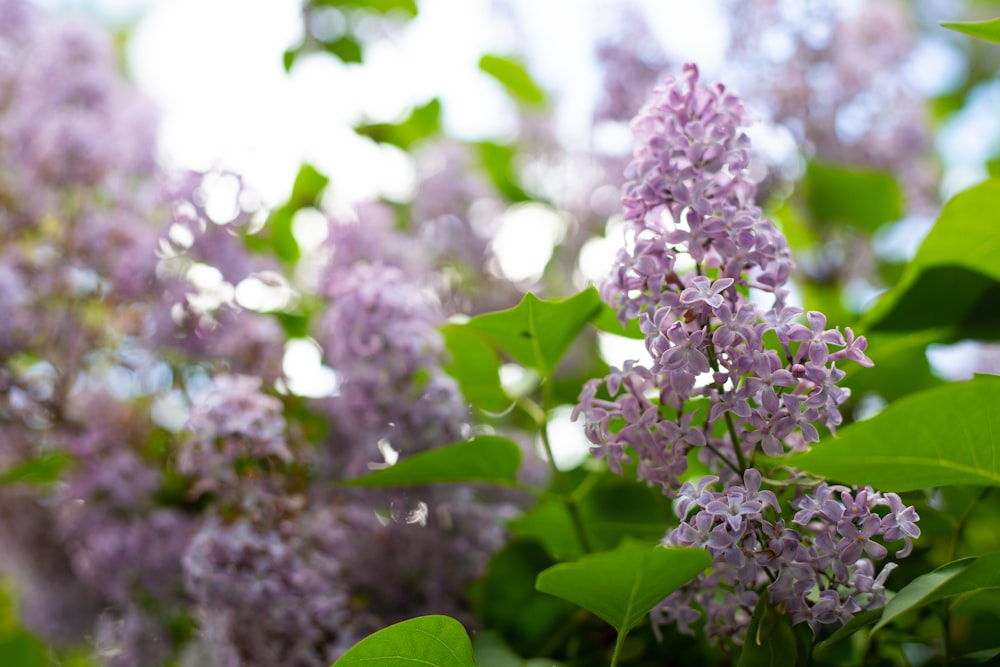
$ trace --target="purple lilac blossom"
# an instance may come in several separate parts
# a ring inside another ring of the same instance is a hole
[[[401,268],[361,261],[345,266],[334,264],[328,273],[324,289],[331,303],[323,316],[318,337],[328,365],[336,371],[340,380],[339,395],[325,402],[341,439],[336,452],[329,452],[344,475],[361,474],[370,462],[378,460],[378,442],[383,439],[405,455],[461,440],[468,412],[456,382],[441,369],[445,359],[443,340],[436,327],[444,320],[434,292],[409,281]]]
[[[584,386],[574,416],[583,418],[593,452],[620,474],[634,452],[638,477],[674,497],[681,524],[664,537],[665,544],[704,547],[714,558],[713,567],[663,602],[653,615],[657,626],[675,621],[683,632],[704,612],[708,637],[740,640],[761,593],[788,612],[793,623],[808,622],[816,633],[823,624],[847,621],[856,611],[885,604],[884,581],[891,566],[875,577],[873,561],[885,559],[888,549],[873,538],[904,543],[898,555],[908,554],[919,531],[916,512],[893,494],[820,485],[812,494],[800,493],[791,506],[799,511],[787,527],[777,494],[761,486],[764,480],[754,464],[759,453],[775,458],[819,440],[816,424],[832,431],[843,421],[839,409],[850,393],[838,385],[844,374],[835,364],[847,360],[869,367],[865,338],[827,326],[825,315],[807,312],[808,326],[797,321],[801,311],[784,303],[792,264],[783,235],[753,206],[755,187],[748,177],[750,143],[744,131],[750,120],[740,100],[719,85],[702,86],[695,66],[687,65],[681,77],[664,79],[632,124],[637,144],[623,191],[626,242],[600,292],[624,323],[637,318],[653,363],[647,368],[633,361]],[[690,456],[695,454],[714,474],[681,484]],[[890,507],[884,517],[871,512],[877,505]],[[778,347],[764,345],[767,335]],[[768,293],[772,303],[760,305]]]

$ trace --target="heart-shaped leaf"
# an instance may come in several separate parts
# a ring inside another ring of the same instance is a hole
[[[539,573],[536,584],[538,590],[565,599],[590,611],[623,633],[627,632],[648,614],[652,608],[711,564],[711,558],[705,550],[686,548],[668,548],[630,541],[615,550],[581,557],[577,562],[559,564]]]
[[[395,667],[399,665],[420,665],[426,667],[476,667],[473,657],[471,642],[463,626],[456,620],[447,616],[434,615],[415,618],[392,625],[369,636],[358,643],[334,663],[334,667]]]

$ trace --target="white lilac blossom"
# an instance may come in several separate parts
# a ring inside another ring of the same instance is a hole
[[[858,610],[884,604],[885,567],[876,577],[874,562],[886,558],[887,548],[873,538],[905,542],[898,556],[909,554],[918,516],[895,495],[823,485],[791,501],[798,513],[786,523],[778,496],[766,487],[756,464],[761,454],[776,458],[819,441],[818,425],[833,431],[842,421],[840,407],[851,394],[837,383],[845,376],[836,364],[847,360],[869,367],[864,337],[828,326],[819,312],[803,313],[785,302],[792,263],[782,233],[753,205],[755,189],[747,174],[749,142],[744,130],[750,120],[740,99],[719,85],[703,86],[693,65],[687,65],[681,77],[664,79],[632,124],[637,144],[623,193],[626,243],[600,293],[617,310],[622,323],[638,318],[652,362],[649,368],[632,361],[585,386],[574,415],[583,417],[593,452],[619,473],[624,462],[635,462],[638,476],[674,498],[681,524],[666,535],[665,544],[705,547],[715,557],[712,569],[666,600],[653,619],[659,623],[676,622],[683,630],[704,611],[709,637],[739,638],[762,591],[796,623],[807,622],[813,627],[846,620]],[[695,454],[714,473],[696,482],[680,482]]]

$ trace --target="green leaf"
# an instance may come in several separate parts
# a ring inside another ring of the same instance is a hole
[[[457,324],[448,324],[441,328],[450,360],[444,369],[458,381],[465,398],[475,406],[490,412],[501,412],[507,409],[512,402],[503,389],[499,377],[499,358],[492,345],[479,333],[465,325]]]
[[[851,363],[842,368],[846,373],[844,385],[850,388],[853,395],[859,397],[869,393],[876,393],[890,403],[906,395],[940,386],[945,382],[932,373],[926,354],[927,346],[931,343],[939,341],[945,334],[940,330],[922,330],[917,332],[898,334],[875,334],[867,336],[868,348],[866,352],[874,363],[874,368],[867,368]]]
[[[463,626],[456,620],[447,616],[434,615],[415,618],[392,625],[369,636],[358,643],[334,663],[334,667],[394,667],[408,664],[438,667],[475,667],[470,639]]]
[[[361,43],[354,35],[344,34],[334,39],[320,42],[324,51],[334,56],[345,63],[350,63],[359,64],[363,62],[363,48]]]
[[[520,447],[510,439],[494,436],[479,436],[469,441],[436,448],[408,457],[389,467],[341,483],[350,486],[370,487],[401,486],[437,483],[466,482],[480,482],[504,485],[515,485],[521,456]]]
[[[492,630],[479,631],[472,640],[474,656],[477,664],[481,667],[557,667],[562,664],[547,658],[523,659],[504,642],[502,635]]]
[[[416,0],[314,0],[314,4],[321,6],[326,6],[353,9],[362,9],[383,14],[394,12],[400,12],[412,18],[416,16],[418,12]]]
[[[317,205],[325,189],[329,183],[329,178],[308,163],[303,163],[300,168],[293,183],[292,193],[288,203],[292,208],[298,209]]]
[[[285,50],[283,54],[283,67],[286,74],[290,72],[300,53],[301,46],[294,48]]]
[[[514,146],[492,142],[480,142],[474,145],[479,155],[481,164],[497,191],[509,201],[513,203],[532,200],[532,198],[520,185],[515,166],[516,152]]]
[[[259,234],[245,237],[248,246],[258,251],[270,248],[279,259],[290,264],[297,262],[301,255],[301,251],[293,232],[293,222],[295,214],[300,209],[318,205],[325,189],[329,183],[329,179],[310,164],[303,164],[297,173],[289,200],[283,205],[272,211],[264,228]]]
[[[572,602],[592,612],[622,633],[627,632],[642,620],[654,606],[710,565],[711,558],[705,550],[685,548],[667,548],[634,542],[628,542],[615,550],[581,557],[577,562],[557,564],[539,574],[536,585],[539,590]]]
[[[537,654],[579,609],[574,605],[538,591],[535,586],[537,575],[556,563],[535,540],[513,539],[491,558],[485,574],[473,589],[474,610],[485,626],[501,633],[514,649],[525,655]]]
[[[851,425],[841,430],[837,438],[824,440],[808,452],[783,459],[788,465],[848,484],[867,485],[886,491],[904,491],[951,485],[1000,485],[1000,377],[980,376],[968,382],[955,383],[904,397],[871,419]]]
[[[597,329],[604,332],[635,339],[643,340],[645,336],[640,329],[638,319],[629,320],[627,327],[623,327],[617,316],[617,312],[610,306],[603,302],[600,309],[592,322]]]
[[[742,667],[787,667],[795,665],[798,661],[797,638],[787,615],[782,613],[769,603],[766,595],[762,595],[752,615],[744,641],[743,648],[737,666]]]
[[[545,104],[546,96],[544,92],[535,82],[523,64],[515,58],[487,54],[482,56],[479,62],[479,69],[499,82],[511,97],[528,105],[539,106]]]
[[[874,624],[882,617],[883,608],[863,611],[857,614],[846,623],[837,629],[834,633],[824,640],[820,642],[814,647],[813,654],[816,658],[823,658],[826,653],[836,645],[866,627]]]
[[[1000,294],[1000,179],[992,179],[958,194],[945,205],[933,228],[906,269],[897,287],[888,292],[866,316],[865,330],[898,331],[925,328],[954,328],[956,336],[994,338],[1000,335],[1000,310],[995,307]]]
[[[524,366],[538,370],[544,377],[549,377],[557,364],[572,342],[589,321],[599,313],[601,303],[599,295],[594,288],[589,288],[572,297],[556,301],[543,301],[531,293],[527,293],[519,305],[508,310],[480,315],[470,320],[466,326],[485,333],[501,349]]]
[[[16,632],[0,638],[0,664],[21,667],[46,667],[52,664],[49,659],[49,652],[41,641],[26,632]]]
[[[72,462],[72,457],[62,452],[52,452],[42,454],[14,466],[0,474],[0,484],[24,483],[33,484],[49,484],[58,480],[61,474]]]
[[[974,37],[996,43],[1000,43],[1000,18],[978,22],[941,22],[942,27],[957,31]]]
[[[903,217],[903,204],[901,188],[893,176],[887,172],[816,162],[809,162],[803,184],[808,206],[813,218],[820,223],[837,223],[848,224],[863,230],[871,232],[886,223],[896,221]]]
[[[413,144],[431,137],[440,132],[441,103],[437,98],[433,98],[424,105],[413,108],[405,118],[395,123],[376,123],[364,124],[354,127],[355,131],[362,136],[366,136],[379,143],[384,143],[396,146],[403,150],[408,150]]]
[[[882,617],[872,631],[877,631],[904,613],[950,597],[985,590],[1000,588],[1000,551],[981,556],[961,559],[945,565],[929,573],[917,577],[897,593],[885,607]]]

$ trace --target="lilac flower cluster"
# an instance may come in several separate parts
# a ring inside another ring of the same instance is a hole
[[[783,236],[752,204],[756,188],[747,176],[749,142],[742,128],[750,121],[740,100],[719,86],[701,86],[695,66],[687,65],[681,78],[666,78],[632,124],[638,142],[623,194],[627,241],[600,292],[624,322],[638,318],[652,362],[649,368],[633,362],[585,385],[574,415],[583,417],[593,451],[618,473],[634,451],[639,478],[678,498],[677,511],[682,523],[665,537],[665,543],[705,546],[716,560],[712,571],[667,601],[660,617],[686,626],[698,615],[689,604],[697,601],[709,618],[709,634],[731,638],[744,629],[759,592],[766,586],[772,604],[783,604],[795,622],[829,623],[885,601],[880,589],[891,566],[874,579],[871,560],[885,558],[886,549],[870,538],[905,539],[904,556],[917,535],[916,514],[894,495],[824,486],[792,502],[800,510],[792,521],[805,532],[785,526],[778,497],[770,490],[761,490],[762,475],[754,465],[759,454],[777,457],[819,441],[818,424],[832,431],[842,422],[840,407],[851,393],[837,383],[845,376],[836,363],[847,359],[869,367],[865,340],[849,330],[828,329],[822,313],[807,312],[805,325],[797,320],[802,311],[786,304],[791,261]],[[681,485],[691,455],[695,455],[715,474]],[[883,504],[891,511],[882,518],[871,511]],[[774,299],[767,309],[759,304],[766,293]]]
[[[178,471],[197,480],[192,492],[199,493],[206,491],[229,494],[242,494],[242,476],[249,476],[252,482],[261,476],[259,466],[278,466],[292,462],[292,454],[285,441],[286,426],[281,402],[276,398],[260,393],[261,380],[254,376],[223,376],[215,377],[211,390],[193,406],[186,428],[193,437],[184,442],[178,452],[177,467]]]
[[[746,176],[748,140],[740,128],[749,121],[740,100],[720,87],[698,86],[698,70],[689,64],[682,78],[664,80],[633,126],[639,143],[624,192],[626,243],[601,290],[605,300],[617,308],[621,321],[638,318],[653,362],[651,368],[631,364],[585,386],[576,414],[586,414],[586,431],[596,451],[618,470],[629,446],[639,454],[640,478],[675,489],[692,447],[702,448],[704,460],[727,479],[745,468],[757,446],[772,457],[819,440],[815,422],[832,429],[843,420],[838,409],[850,393],[836,384],[844,376],[835,363],[847,358],[868,366],[865,338],[827,328],[822,313],[808,314],[809,327],[794,321],[800,310],[785,304],[791,260],[783,237],[752,203],[755,186]],[[749,297],[750,292],[773,294],[774,302],[766,311]],[[765,345],[765,334],[774,334],[780,346],[775,349]],[[597,397],[603,383],[612,400]]]
[[[335,228],[340,240],[322,282],[330,305],[323,316],[318,337],[324,351],[326,363],[337,372],[340,380],[339,395],[326,402],[343,442],[337,458],[344,474],[363,474],[368,463],[378,458],[377,443],[384,439],[401,453],[412,453],[460,440],[469,414],[456,382],[441,368],[445,360],[443,340],[437,328],[444,316],[434,291],[408,277],[404,267],[386,263],[394,258],[370,258],[353,250],[366,236],[358,224]]]
[[[702,477],[697,483],[687,482],[680,488],[676,510],[683,522],[664,539],[667,545],[704,547],[714,558],[712,570],[704,573],[660,603],[652,614],[656,625],[675,623],[682,632],[691,633],[689,625],[701,617],[696,607],[706,613],[705,632],[710,639],[727,638],[739,642],[761,591],[766,590],[771,603],[786,610],[793,624],[806,622],[817,635],[824,624],[843,623],[860,611],[885,605],[885,580],[897,564],[887,562],[876,575],[876,562],[887,557],[889,551],[873,537],[889,542],[903,540],[905,546],[895,554],[900,557],[910,554],[913,539],[920,536],[916,512],[893,493],[881,494],[868,487],[857,491],[838,485],[821,484],[809,492],[800,492],[790,505],[798,510],[787,526],[776,494],[769,490],[761,490],[762,478],[757,468],[746,469],[742,484],[731,485],[723,492],[714,490],[719,480],[716,476]],[[874,510],[887,507],[881,514]]]

